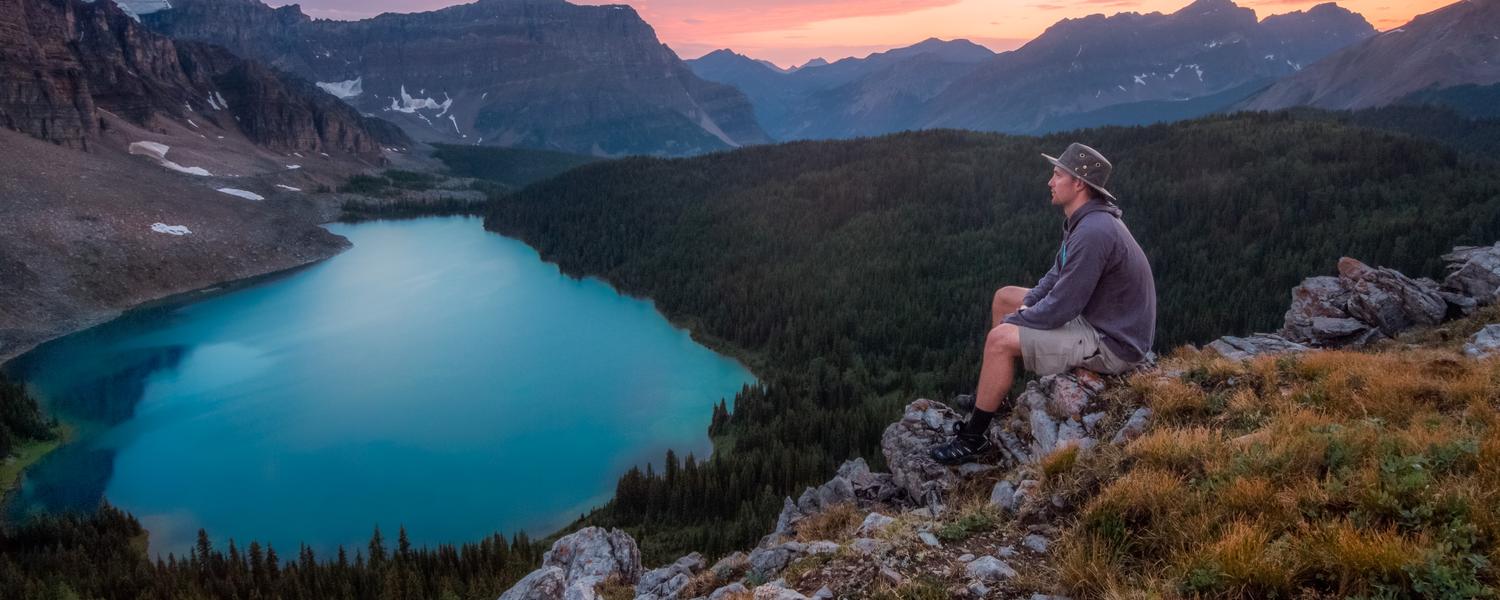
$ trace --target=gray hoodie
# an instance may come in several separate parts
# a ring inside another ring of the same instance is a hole
[[[1074,212],[1065,222],[1063,243],[1051,269],[1025,297],[1023,303],[1028,307],[1005,318],[1004,322],[1027,328],[1045,330],[1058,328],[1081,315],[1101,334],[1102,341],[1115,356],[1127,362],[1139,362],[1150,351],[1153,343],[1156,314],[1156,299],[1153,275],[1148,260],[1121,219],[1121,210],[1111,202],[1091,201]]]

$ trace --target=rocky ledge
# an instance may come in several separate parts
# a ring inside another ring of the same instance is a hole
[[[848,460],[825,484],[805,489],[797,499],[786,498],[772,530],[749,553],[735,552],[710,565],[696,552],[654,570],[643,570],[634,541],[626,533],[590,527],[557,540],[539,568],[502,596],[500,600],[584,600],[625,597],[641,600],[795,600],[864,596],[877,587],[899,590],[917,579],[943,597],[1048,599],[1055,584],[1049,551],[1097,485],[1058,485],[1057,478],[1088,456],[1124,455],[1122,448],[1146,433],[1154,417],[1140,390],[1170,389],[1193,376],[1180,370],[1151,364],[1133,373],[1106,378],[1083,369],[1036,379],[986,433],[999,450],[982,461],[954,468],[935,463],[927,454],[929,447],[945,439],[963,416],[945,404],[927,399],[913,400],[882,435],[881,448],[889,472],[874,472],[863,459]],[[1435,325],[1494,303],[1500,290],[1500,243],[1488,248],[1459,248],[1447,256],[1452,272],[1442,285],[1343,258],[1338,277],[1313,277],[1296,288],[1283,333],[1217,339],[1208,348],[1230,359],[1324,347],[1364,346],[1419,325]],[[1462,353],[1478,359],[1500,350],[1500,324],[1491,324],[1470,338]],[[998,513],[1005,526],[984,519]],[[822,539],[832,529],[847,534]]]

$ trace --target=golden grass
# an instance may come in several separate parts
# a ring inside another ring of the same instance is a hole
[[[824,540],[840,541],[850,538],[861,523],[866,515],[850,502],[834,506],[799,521],[796,526],[796,539],[802,543]]]
[[[1150,375],[1133,377],[1128,390],[1158,412],[1157,426],[1127,447],[1114,475],[1085,505],[1059,547],[1056,571],[1070,595],[1087,598],[1166,597],[1480,596],[1500,585],[1500,396],[1500,359],[1473,361],[1442,347],[1364,352],[1324,351],[1234,363],[1208,353],[1177,351],[1163,365],[1184,374],[1176,379]]]

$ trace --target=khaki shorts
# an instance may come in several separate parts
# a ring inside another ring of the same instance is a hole
[[[1080,315],[1057,329],[1043,330],[1020,327],[1019,333],[1023,362],[1027,369],[1040,375],[1060,374],[1074,367],[1081,366],[1095,372],[1105,374],[1118,374],[1135,366],[1118,358],[1101,342],[1099,332]]]

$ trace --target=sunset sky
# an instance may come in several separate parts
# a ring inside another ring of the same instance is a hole
[[[693,58],[722,47],[786,66],[800,64],[816,56],[833,60],[908,45],[930,37],[968,39],[1001,52],[1029,41],[1058,20],[1098,13],[1176,11],[1191,0],[629,0],[573,0],[580,4],[630,4],[654,27],[660,38],[684,58]],[[359,19],[383,12],[417,12],[465,2],[453,0],[299,0],[305,12],[318,18]],[[1452,0],[1339,0],[1339,4],[1365,16],[1377,29],[1386,30],[1402,25],[1416,15],[1450,4]],[[1255,9],[1260,17],[1310,8],[1321,2],[1301,0],[1237,0],[1240,5]],[[291,4],[286,0],[271,0],[272,5]]]

